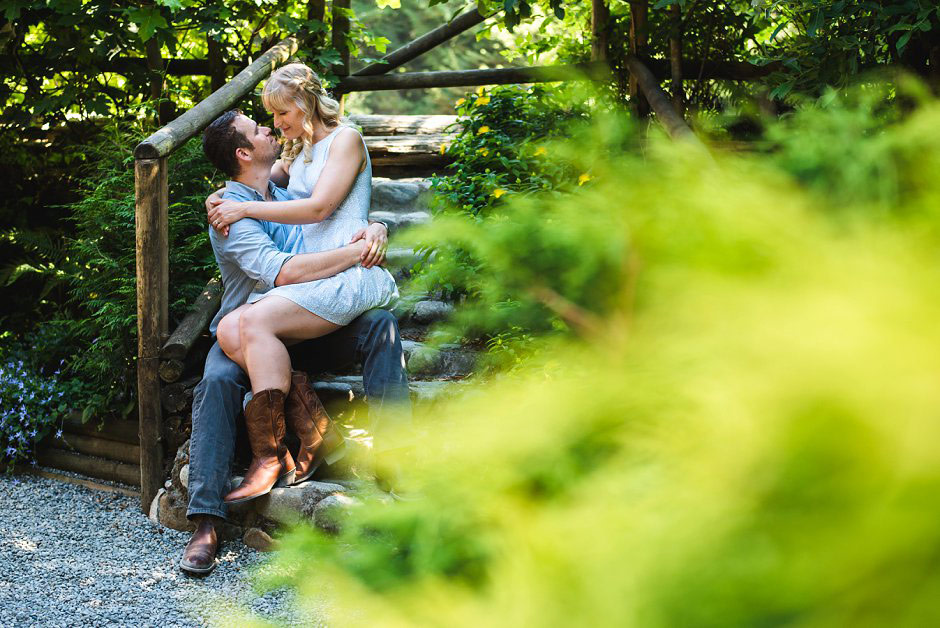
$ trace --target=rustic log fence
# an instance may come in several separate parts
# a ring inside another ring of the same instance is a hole
[[[226,64],[213,47],[207,61],[170,62],[169,71],[186,69],[186,74],[211,74],[214,91],[210,96],[144,140],[135,148],[137,304],[138,308],[138,437],[131,446],[112,458],[114,478],[125,478],[137,469],[128,463],[129,456],[138,456],[141,508],[147,512],[164,479],[165,427],[178,428],[196,379],[181,381],[188,355],[207,327],[220,302],[221,285],[211,281],[179,326],[170,335],[168,327],[168,276],[167,157],[206,127],[211,121],[245,97],[275,69],[289,60],[301,44],[300,37],[290,37],[276,44],[223,85]],[[475,8],[388,54],[383,60],[350,74],[347,53],[334,70],[340,79],[334,93],[339,96],[359,91],[579,80],[607,80],[610,76],[606,56],[606,25],[610,17],[604,0],[593,0],[593,62],[578,65],[489,69],[446,72],[387,73],[486,19]],[[685,68],[696,68],[697,78],[748,80],[763,76],[776,69],[772,66],[759,67],[746,63],[697,61],[679,58],[677,52],[670,60],[643,60],[639,54],[630,54],[625,61],[638,95],[651,107],[672,137],[699,142],[659,84],[669,76],[680,85]],[[340,10],[333,17],[333,46],[343,51],[347,21]],[[70,445],[93,453],[113,450],[116,445],[95,445],[75,437]],[[633,50],[642,53],[645,21],[634,35]],[[324,0],[311,0],[309,14],[323,18]],[[645,20],[646,2],[630,2],[632,9]],[[333,8],[348,7],[349,0],[334,0]],[[135,66],[138,60],[117,60]]]

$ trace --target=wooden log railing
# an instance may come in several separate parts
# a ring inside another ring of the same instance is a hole
[[[135,149],[137,302],[138,308],[138,397],[140,457],[141,506],[145,513],[163,482],[162,427],[160,363],[161,353],[168,330],[168,276],[167,157],[189,139],[198,133],[216,117],[250,93],[256,85],[295,53],[299,44],[295,38],[288,38],[278,43],[209,97],[141,142]]]

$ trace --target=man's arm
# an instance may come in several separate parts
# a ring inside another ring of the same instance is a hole
[[[371,220],[369,226],[360,230],[353,236],[350,245],[326,252],[296,255],[284,263],[275,281],[276,286],[303,282],[332,276],[360,262],[365,269],[384,261],[387,244],[388,226],[383,222]]]
[[[343,247],[323,252],[298,254],[285,261],[274,281],[275,286],[287,285],[320,279],[332,276],[357,264],[365,248],[364,242],[360,241]]]

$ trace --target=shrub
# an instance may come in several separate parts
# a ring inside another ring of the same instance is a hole
[[[51,360],[65,359],[65,372],[85,384],[84,417],[99,413],[128,413],[136,406],[136,351],[135,200],[132,150],[146,130],[119,125],[106,128],[100,143],[89,148],[89,165],[81,181],[81,198],[71,206],[73,234],[67,242],[72,268],[67,278],[69,290],[68,309],[40,327],[37,349]],[[208,236],[203,202],[217,174],[204,157],[197,139],[186,144],[169,158],[169,254],[170,324],[179,320],[210,277],[217,273]]]
[[[918,140],[921,160],[902,162],[903,179],[918,184],[881,214],[861,205],[848,222],[831,212],[824,194],[804,190],[767,155],[718,155],[713,159],[653,140],[644,159],[625,154],[596,167],[592,187],[551,201],[541,237],[569,230],[579,216],[592,216],[585,233],[603,242],[604,235],[625,240],[628,260],[611,283],[608,309],[597,312],[577,342],[554,340],[526,367],[433,411],[413,460],[403,461],[404,485],[421,496],[403,503],[371,502],[348,513],[337,539],[302,527],[284,542],[277,579],[298,586],[303,598],[334,613],[333,623],[360,625],[593,625],[934,624],[940,616],[934,592],[940,582],[932,557],[939,548],[937,491],[940,487],[940,389],[934,384],[940,368],[940,269],[935,262],[940,220],[929,203],[940,191],[933,173],[940,151],[940,107],[927,106],[888,133]],[[519,247],[482,245],[495,280],[512,287],[543,252],[525,243]],[[535,223],[535,213],[517,210],[473,235],[494,242]],[[595,257],[572,253],[564,263],[588,279]],[[878,138],[859,136],[859,150]]]

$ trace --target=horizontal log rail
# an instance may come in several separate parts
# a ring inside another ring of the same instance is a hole
[[[222,292],[221,283],[216,279],[211,279],[192,305],[189,312],[180,323],[161,349],[160,357],[164,360],[184,360],[189,351],[206,328],[218,310],[221,302]]]
[[[784,68],[779,62],[758,65],[745,61],[730,61],[712,60],[682,59],[681,64],[683,81],[698,80],[725,80],[742,81],[757,80]],[[11,68],[20,62],[26,70],[35,73],[62,71],[75,72],[75,61],[62,58],[51,60],[37,57],[0,55],[0,66]],[[210,63],[207,59],[163,59],[162,66],[166,74],[172,76],[209,76],[213,73]],[[118,57],[95,65],[96,70],[123,73],[148,71],[147,60],[142,57]],[[665,80],[670,77],[670,59],[648,59],[644,62],[658,79]],[[226,69],[240,70],[247,68],[246,63],[231,61],[224,62]],[[363,73],[370,65],[349,77],[382,76],[377,72]],[[376,63],[377,69],[390,70],[394,68],[381,63]]]
[[[232,79],[224,86],[194,107],[147,138],[135,148],[135,159],[157,159],[166,156],[199,132],[221,113],[231,108],[249,93],[277,67],[287,61],[298,49],[299,43],[296,38],[290,37],[276,44]]]
[[[413,89],[544,82],[576,80],[605,80],[610,77],[609,68],[603,60],[581,64],[449,71],[400,73],[368,76],[355,74],[341,79],[335,89],[342,93],[407,89]],[[682,61],[683,71],[688,80],[697,79],[754,80],[767,75],[780,68],[778,63],[759,66],[745,62],[707,61],[703,63],[692,58]],[[643,62],[658,81],[667,80],[671,74],[671,62],[666,59],[648,59]]]
[[[354,76],[368,76],[384,74],[416,58],[426,52],[471,28],[483,22],[487,16],[481,15],[475,5],[473,8],[459,15],[449,22],[430,31],[424,35],[400,47],[384,57],[379,61],[371,64],[353,73]]]
[[[341,79],[335,89],[344,93],[364,91],[374,91],[439,87],[469,86],[503,84],[564,81],[569,80],[598,80],[607,75],[609,71],[605,63],[599,62],[582,64],[471,70],[400,73],[372,76],[351,76]]]

